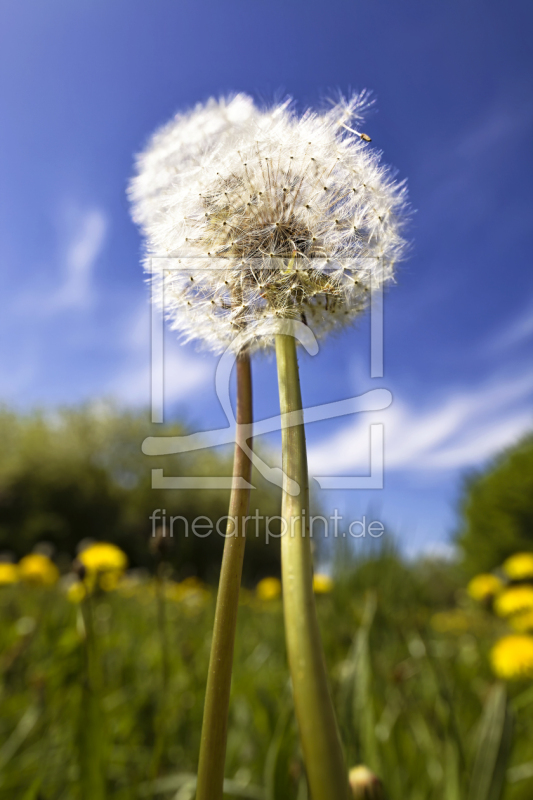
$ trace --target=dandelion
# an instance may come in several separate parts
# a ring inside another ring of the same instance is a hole
[[[135,597],[143,598],[151,593],[151,585],[145,577],[142,572],[131,572],[131,571],[123,576],[117,586],[117,589],[121,595],[132,598]]]
[[[55,584],[59,578],[59,571],[51,559],[46,555],[39,553],[31,553],[22,558],[18,565],[18,572],[22,581],[36,585],[50,586]]]
[[[4,585],[16,583],[19,581],[19,572],[17,567],[15,564],[7,562],[0,562],[0,585]]]
[[[137,162],[137,174],[130,186],[134,217],[145,233],[147,250],[145,264],[157,299],[173,328],[186,340],[196,339],[216,353],[230,349],[238,354],[237,395],[245,412],[240,422],[251,422],[251,389],[239,392],[239,368],[248,370],[243,380],[249,385],[249,356],[254,350],[275,347],[282,418],[283,471],[286,477],[281,514],[291,535],[282,539],[282,555],[286,634],[296,707],[311,793],[315,800],[347,797],[346,769],[327,681],[313,595],[311,550],[303,519],[309,519],[307,462],[295,341],[290,323],[307,325],[317,338],[352,323],[367,306],[371,289],[392,281],[395,264],[406,251],[402,233],[407,193],[380,161],[379,154],[368,147],[369,137],[355,130],[369,101],[365,93],[337,103],[324,113],[307,112],[298,118],[290,101],[260,110],[244,94],[204,105],[174,119],[154,137]],[[233,554],[225,549],[205,709],[197,793],[198,800],[215,800],[222,796],[225,727],[236,611],[243,545]],[[240,519],[246,512],[247,496],[235,494],[229,514]],[[243,475],[242,464],[234,474]],[[159,257],[173,259],[161,264]]]
[[[315,594],[325,594],[330,593],[333,589],[334,584],[333,579],[329,575],[321,573],[315,573],[313,576],[313,590]]]
[[[521,580],[533,578],[533,553],[529,552],[521,552],[513,555],[506,560],[502,565],[502,569],[511,580]]]
[[[503,583],[499,577],[490,573],[482,573],[471,579],[467,586],[467,591],[470,597],[477,601],[484,601],[493,597],[499,593],[503,587]]]
[[[203,607],[209,599],[209,591],[203,583],[196,577],[190,577],[180,582],[171,581],[167,583],[165,590],[166,597],[170,600],[176,602],[183,603],[193,609]]]
[[[69,602],[76,605],[80,604],[85,598],[87,594],[87,591],[84,583],[79,580],[77,576],[74,576],[74,579],[67,585],[66,595]]]
[[[349,773],[349,783],[352,795],[355,800],[384,800],[385,796],[382,781],[369,769],[362,764],[351,769]]]
[[[155,135],[137,161],[137,175],[129,185],[134,217],[144,231],[147,247],[145,266],[170,323],[186,339],[198,339],[215,352],[272,347],[281,319],[304,320],[318,336],[353,321],[367,304],[371,287],[392,280],[393,268],[406,249],[401,233],[406,199],[404,184],[396,183],[375,152],[347,124],[359,120],[368,100],[365,94],[338,103],[323,114],[308,112],[299,118],[289,101],[265,110],[255,108],[251,99],[243,95],[197,107],[191,113],[179,115]],[[160,264],[157,257],[173,258],[172,264]]]
[[[491,650],[491,660],[492,668],[496,676],[505,680],[511,680],[527,678],[533,678],[533,636],[525,635],[510,635],[499,640]]]
[[[507,617],[522,611],[533,609],[533,587],[525,585],[514,586],[507,589],[497,596],[495,601],[494,608],[499,617]]]
[[[511,617],[509,621],[511,626],[515,631],[523,633],[529,631],[533,631],[533,609],[531,609],[526,611],[517,613]]]
[[[79,553],[78,559],[86,570],[85,584],[91,589],[97,585],[105,591],[110,591],[116,588],[127,567],[127,556],[121,549],[112,543],[98,542],[88,546]]]
[[[256,585],[256,594],[258,598],[263,601],[270,601],[279,598],[281,594],[281,583],[279,579],[274,577],[265,577]]]

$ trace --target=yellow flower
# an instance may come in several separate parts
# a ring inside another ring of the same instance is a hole
[[[521,580],[533,577],[533,553],[529,552],[520,552],[522,553],[517,553],[507,559],[504,563],[502,568],[507,575],[511,580]]]
[[[279,579],[274,577],[267,577],[258,582],[256,589],[257,596],[260,600],[267,601],[277,599],[281,594],[281,583]]]
[[[97,581],[103,591],[110,591],[116,588],[127,566],[127,558],[125,554],[120,548],[113,544],[105,542],[99,542],[89,546],[80,553],[78,557],[80,562],[84,565],[87,571],[87,583],[92,589]]]
[[[315,573],[313,577],[313,589],[315,593],[319,594],[323,594],[331,592],[333,588],[334,583],[332,578],[328,575],[319,573]]]
[[[55,584],[59,578],[59,571],[55,565],[48,556],[38,553],[31,553],[20,560],[18,567],[21,580],[33,584],[50,586]]]
[[[488,573],[482,573],[471,579],[467,586],[467,593],[475,600],[482,601],[492,597],[499,593],[503,587],[502,581],[495,575]]]
[[[518,632],[524,632],[528,631],[533,630],[533,609],[520,613],[516,614],[510,619],[510,623],[514,630]]]
[[[0,562],[0,585],[10,584],[15,583],[19,581],[19,575],[18,568],[15,564],[3,562]]]
[[[83,600],[86,595],[86,589],[83,583],[79,580],[75,580],[68,586],[67,593],[67,597],[68,601],[74,604],[79,604]]]
[[[124,552],[120,548],[113,544],[105,542],[97,542],[87,547],[80,553],[79,558],[88,571],[103,572],[114,569],[117,570],[124,570],[127,566],[127,558]]]
[[[522,611],[533,609],[533,587],[524,585],[520,586],[514,586],[507,589],[500,594],[496,598],[494,607],[497,614],[502,617],[510,616]]]
[[[492,649],[491,654],[492,669],[497,677],[507,680],[526,678],[533,678],[533,637],[528,635],[510,635],[499,640]]]
[[[165,593],[168,599],[185,604],[191,607],[196,607],[203,606],[207,601],[209,597],[209,591],[198,578],[192,576],[180,582],[170,581],[165,584]]]
[[[469,621],[467,615],[462,611],[458,609],[449,611],[434,613],[431,619],[431,625],[435,631],[442,633],[462,633],[469,629]]]
[[[121,578],[117,586],[117,590],[123,595],[127,597],[132,597],[146,594],[151,592],[151,585],[147,579],[143,579],[135,575],[127,574]]]
[[[349,785],[351,790],[351,794],[354,800],[384,800],[385,796],[382,781],[364,765],[360,765],[350,769],[349,774]]]

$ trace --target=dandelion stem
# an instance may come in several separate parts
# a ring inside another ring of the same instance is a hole
[[[249,503],[249,488],[233,488],[230,495],[229,515],[217,599],[209,668],[206,691],[201,739],[196,799],[201,800],[222,800],[229,703],[235,634],[245,542],[245,517]],[[237,359],[237,409],[236,418],[238,426],[252,424],[252,393],[250,357],[248,353],[241,353]],[[233,473],[234,478],[242,478],[249,483],[251,476],[251,462],[240,445],[244,443],[244,435],[237,426]]]
[[[158,776],[165,745],[168,725],[167,721],[168,717],[167,708],[170,679],[170,657],[167,624],[166,593],[166,578],[167,564],[161,558],[156,573],[155,583],[157,610],[157,625],[159,637],[161,660],[161,694],[156,719],[156,734],[151,769],[151,776],[154,780]]]
[[[310,791],[313,800],[348,800],[348,781],[341,742],[327,680],[325,661],[320,637],[312,584],[312,558],[309,531],[309,497],[306,446],[302,412],[300,424],[289,427],[282,424],[282,462],[285,475],[300,486],[300,493],[295,497],[284,490],[282,501],[282,517],[284,521],[284,534],[282,538],[282,578],[286,639],[296,712]],[[276,352],[281,413],[285,414],[302,410],[302,405],[295,340],[291,335],[276,334]]]
[[[106,793],[103,756],[105,749],[102,733],[104,727],[101,703],[102,687],[101,660],[94,623],[94,597],[86,586],[86,593],[81,605],[84,627],[85,673],[82,682],[82,692],[79,724],[80,780],[81,795],[84,800],[105,800]]]

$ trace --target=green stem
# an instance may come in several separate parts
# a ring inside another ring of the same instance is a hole
[[[289,335],[276,334],[276,353],[281,411],[283,415],[301,412],[300,424],[289,426],[287,417],[282,418],[282,459],[283,469],[288,479],[296,482],[301,490],[296,497],[283,490],[282,517],[284,521],[284,534],[282,538],[282,570],[285,625],[288,655],[296,713],[310,790],[313,800],[348,800],[348,781],[343,752],[328,684],[313,592],[311,543],[309,535],[309,496],[306,445],[295,338]]]
[[[233,488],[230,496],[229,513],[217,600],[205,701],[200,750],[196,799],[201,800],[222,800],[228,716],[235,634],[245,542],[245,518],[249,503],[249,488]],[[248,354],[242,352],[237,359],[237,426],[252,424],[252,392],[250,359]],[[233,477],[244,478],[249,484],[251,476],[251,463],[240,444],[245,444],[244,433],[237,427],[234,460]],[[232,517],[237,524],[234,528]]]
[[[166,603],[166,563],[161,559],[157,569],[155,583],[156,589],[157,619],[161,656],[161,692],[156,719],[156,734],[150,775],[154,780],[159,772],[166,739],[168,715],[167,711],[168,695],[170,679],[170,659],[167,624]]]
[[[104,768],[103,716],[101,703],[102,687],[101,661],[94,624],[94,597],[86,585],[86,595],[81,604],[85,631],[84,645],[85,651],[85,673],[82,683],[82,698],[79,723],[80,772],[81,795],[84,800],[104,800],[106,794]]]

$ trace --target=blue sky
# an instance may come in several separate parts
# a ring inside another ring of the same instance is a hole
[[[0,282],[4,307],[0,325],[0,399],[16,408],[63,405],[110,396],[127,405],[142,406],[149,398],[149,319],[146,289],[139,264],[141,245],[124,196],[134,157],[152,131],[177,111],[214,95],[243,90],[266,102],[288,92],[303,107],[317,102],[333,90],[372,89],[378,103],[364,127],[409,187],[414,214],[410,232],[412,251],[385,299],[385,371],[383,379],[370,379],[368,321],[323,344],[317,357],[302,357],[302,385],[307,405],[342,399],[381,385],[391,390],[395,399],[387,411],[314,424],[307,430],[312,474],[364,474],[368,469],[368,426],[371,421],[385,424],[385,489],[368,492],[321,491],[317,498],[327,513],[336,507],[353,520],[369,513],[398,535],[407,553],[440,546],[454,530],[460,478],[531,428],[533,311],[531,255],[533,248],[532,71],[533,7],[530,2],[463,2],[316,0],[179,0],[48,0],[4,0],[0,12],[0,87],[3,109],[0,136],[0,230],[4,262]],[[216,359],[167,338],[167,417],[180,415],[198,430],[225,423],[212,386]],[[276,413],[275,365],[263,359],[254,365],[258,418]]]

